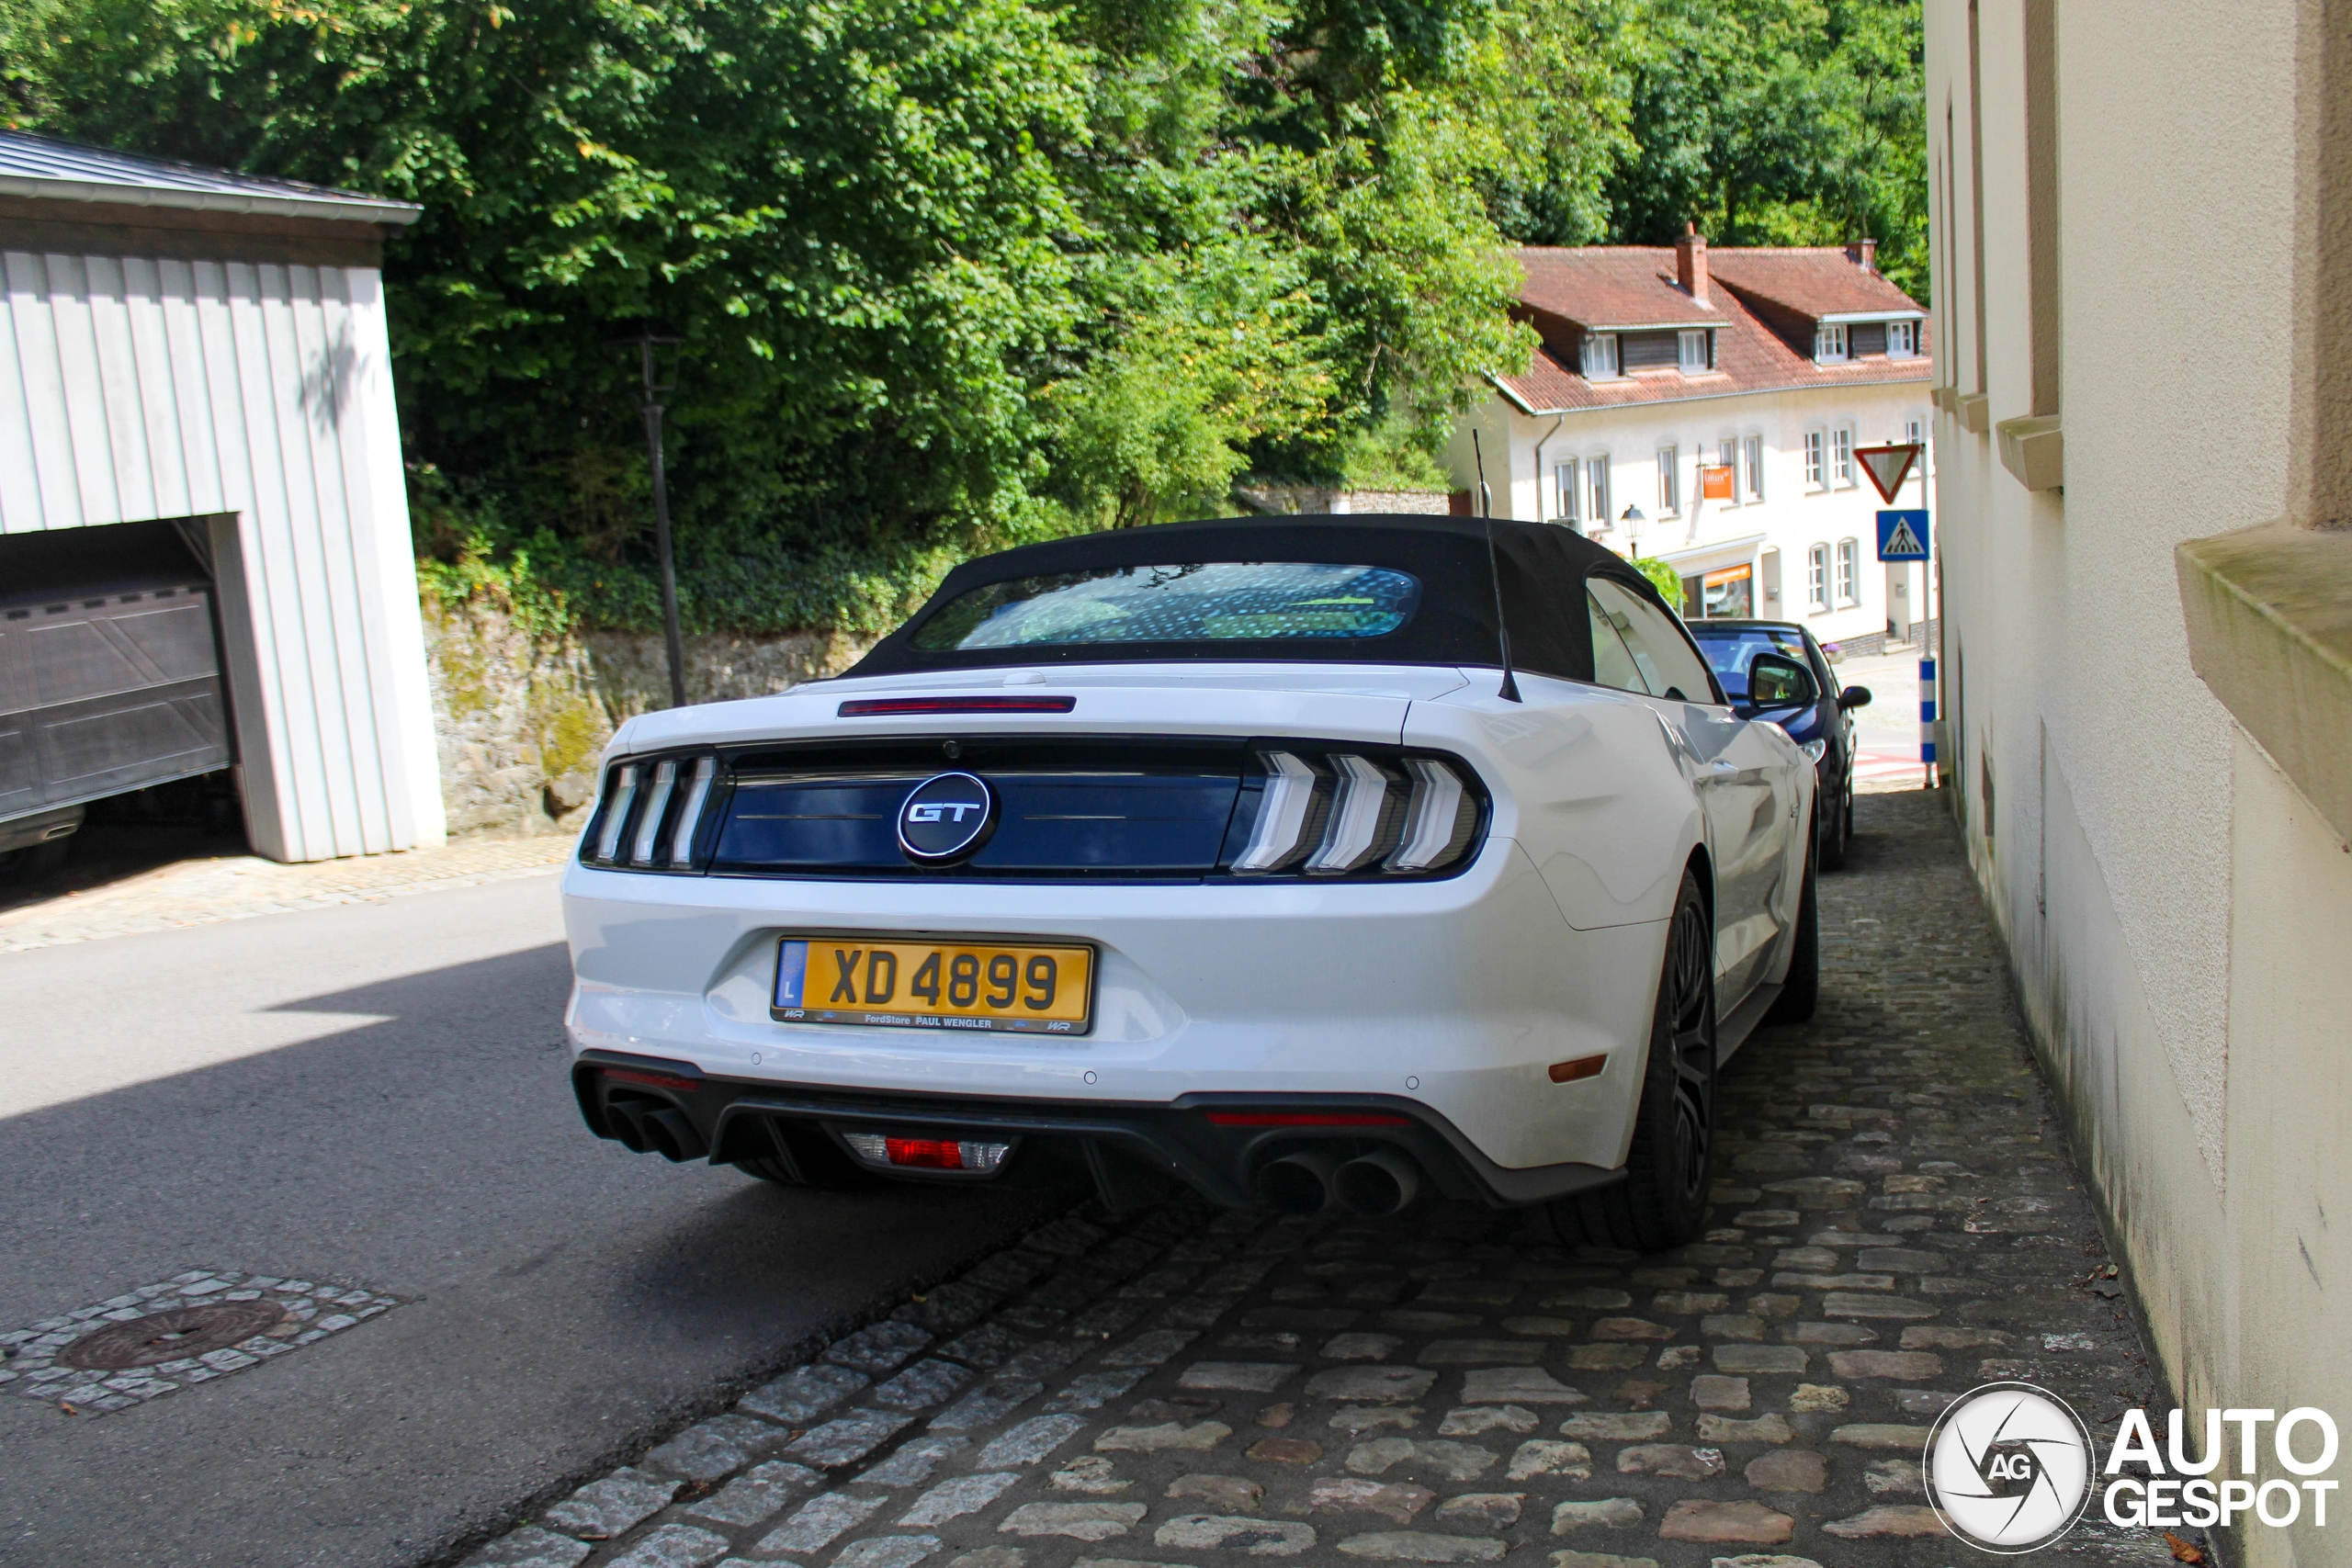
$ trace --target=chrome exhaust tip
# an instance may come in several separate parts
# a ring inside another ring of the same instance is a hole
[[[1423,1180],[1416,1162],[1400,1151],[1385,1147],[1341,1164],[1331,1178],[1331,1190],[1338,1202],[1351,1213],[1368,1217],[1387,1217],[1408,1207],[1418,1195]]]
[[[1306,1149],[1281,1156],[1261,1168],[1254,1181],[1259,1194],[1274,1208],[1286,1214],[1303,1216],[1319,1213],[1332,1202],[1332,1178],[1340,1163],[1337,1156],[1320,1150]]]

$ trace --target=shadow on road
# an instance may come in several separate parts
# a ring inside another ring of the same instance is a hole
[[[0,1253],[0,1327],[13,1327],[196,1268],[223,1268],[362,1284],[406,1303],[380,1318],[247,1371],[92,1421],[0,1389],[0,1562],[44,1565],[407,1563],[616,1460],[651,1434],[711,1407],[809,1341],[938,1276],[1068,1201],[1054,1195],[919,1187],[831,1195],[780,1190],[729,1170],[630,1155],[587,1134],[571,1098],[559,1023],[568,976],[562,945],[550,944],[245,1010],[202,999],[178,1017],[150,995],[128,1011],[95,1000],[86,1037],[41,1041],[38,1049],[104,1052],[120,1029],[210,1031],[229,1037],[274,1013],[362,1015],[350,1028],[0,1120],[0,1187],[10,1193],[9,1246]],[[271,919],[217,929],[266,971],[300,959],[270,947],[273,931],[317,931]],[[338,923],[357,941],[396,934],[398,912],[356,908],[300,918]],[[170,934],[103,944],[124,964],[160,951]],[[435,908],[454,914],[463,895],[435,895]]]

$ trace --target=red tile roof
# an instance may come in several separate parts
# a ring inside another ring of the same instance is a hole
[[[1676,256],[1672,248],[1619,247],[1529,247],[1514,252],[1525,276],[1519,298],[1529,306],[1592,330],[1720,324],[1723,311],[1712,301],[1702,306],[1684,292],[1677,281]]]
[[[1922,307],[1881,275],[1857,265],[1842,249],[1754,247],[1711,251],[1708,259],[1711,276],[1744,298],[1757,298],[1814,319],[1848,314],[1923,311]]]
[[[1932,377],[1927,321],[1920,321],[1920,355],[1901,361],[1874,357],[1823,366],[1810,358],[1812,324],[1821,315],[1925,310],[1884,277],[1863,270],[1838,248],[1710,250],[1710,303],[1700,307],[1676,282],[1674,251],[1664,247],[1525,248],[1516,253],[1527,276],[1520,296],[1545,339],[1526,375],[1495,378],[1509,398],[1532,412],[1552,412],[1817,386],[1923,381]],[[1674,370],[1641,370],[1619,379],[1589,381],[1575,367],[1572,328],[1653,330],[1703,322],[1716,327],[1715,369],[1690,376]]]

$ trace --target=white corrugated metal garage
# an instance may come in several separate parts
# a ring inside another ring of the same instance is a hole
[[[239,783],[254,847],[280,860],[311,860],[437,844],[445,832],[378,260],[387,227],[414,220],[413,206],[0,133],[0,600],[7,596],[11,536],[168,519],[210,576]],[[38,635],[40,606],[0,631]],[[117,637],[126,669],[145,666],[130,642]]]

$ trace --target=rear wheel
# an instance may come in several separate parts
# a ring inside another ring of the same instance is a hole
[[[1716,1029],[1711,923],[1696,877],[1686,870],[1671,921],[1625,1179],[1611,1187],[1553,1201],[1545,1211],[1555,1235],[1565,1244],[1595,1244],[1653,1253],[1682,1245],[1698,1236],[1705,1220],[1714,1142]]]
[[[1850,796],[1848,793],[1844,798],[1832,804],[1829,809],[1818,818],[1824,825],[1818,840],[1818,863],[1822,869],[1834,871],[1845,868],[1850,828]],[[1844,791],[1850,791],[1850,783],[1843,786]]]
[[[1817,893],[1814,865],[1807,863],[1802,886],[1793,951],[1781,993],[1761,1021],[1768,1025],[1800,1023],[1809,1021],[1816,1010],[1819,987]]]

